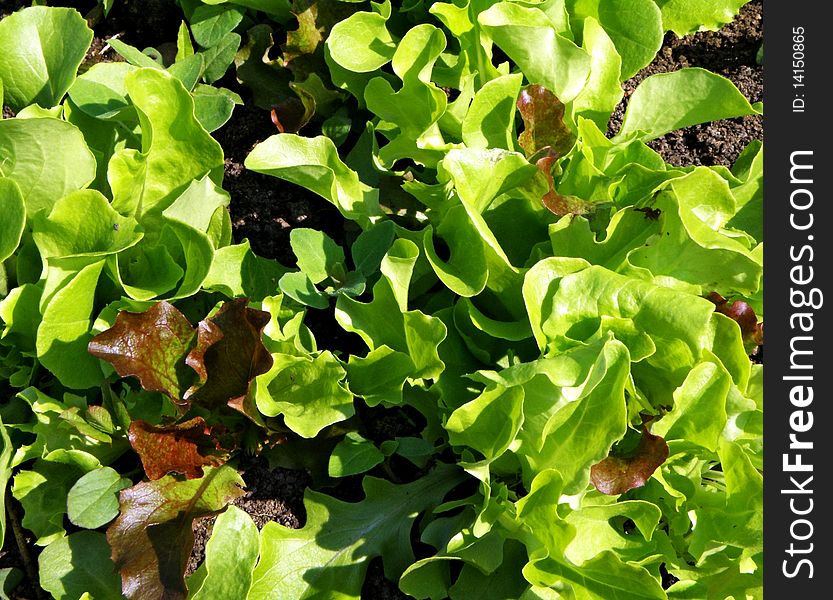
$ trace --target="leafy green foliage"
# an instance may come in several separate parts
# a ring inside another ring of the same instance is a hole
[[[0,383],[0,481],[23,506],[22,523],[40,546],[41,586],[55,597],[148,598],[359,598],[369,561],[381,556],[386,576],[415,598],[634,598],[760,596],[762,562],[762,369],[747,357],[762,343],[762,143],[752,142],[731,169],[669,165],[645,142],[694,123],[761,113],[728,80],[699,68],[646,77],[633,93],[617,136],[604,134],[627,79],[652,60],[665,34],[716,28],[736,14],[743,1],[588,0],[367,3],[305,0],[188,0],[170,53],[109,40],[125,61],[77,69],[91,39],[82,17],[69,9],[30,7],[0,22],[2,95],[18,116],[0,121]],[[295,227],[288,235],[295,266],[257,256],[248,240],[234,240],[221,146],[210,134],[228,121],[240,96],[213,83],[235,76],[278,127],[245,157],[246,168],[305,187],[336,207],[346,222],[326,231]],[[229,504],[243,493],[235,460],[240,451],[267,454],[272,463],[309,469],[314,483],[305,495],[306,524],[295,530],[270,522],[259,533],[250,516]],[[194,518],[219,514],[201,567],[185,581]],[[362,482],[365,499],[348,504],[321,490],[345,478]],[[373,414],[400,414],[406,431],[377,427]]]
[[[269,522],[261,533],[261,556],[254,573],[249,597],[266,597],[270,596],[303,598],[338,590],[341,597],[358,599],[368,562],[372,557],[384,555],[387,575],[396,578],[413,559],[410,537],[410,530],[416,515],[437,504],[448,490],[460,480],[459,472],[451,467],[435,471],[411,484],[396,486],[379,479],[365,478],[363,485],[366,497],[358,504],[346,503],[315,492],[305,493],[307,523],[302,529],[294,530]],[[338,568],[320,568],[324,563]]]
[[[205,570],[206,574],[198,589],[193,589],[190,598],[208,600],[224,598],[245,598],[252,584],[252,574],[258,557],[259,545],[259,533],[256,526],[248,514],[234,506],[229,506],[215,521],[212,535],[206,546]],[[234,556],[235,560],[229,562],[229,556]]]
[[[33,6],[12,15],[0,22],[0,51],[6,58],[0,68],[0,77],[3,81],[5,102],[17,111],[33,103],[48,108],[56,105],[70,86],[92,40],[93,34],[79,13],[73,9]]]
[[[79,531],[57,541],[44,549],[38,558],[40,585],[56,599],[65,599],[78,598],[88,594],[103,598],[121,598],[118,576],[110,558],[110,548],[104,534],[91,531]]]
[[[131,485],[130,480],[123,478],[113,469],[109,467],[104,467],[89,472],[82,476],[67,493],[67,515],[71,522],[77,526],[89,529],[96,529],[106,524],[118,515],[119,510],[118,495],[119,491]]]

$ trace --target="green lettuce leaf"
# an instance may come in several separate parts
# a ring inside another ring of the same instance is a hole
[[[591,63],[590,56],[571,40],[558,33],[547,15],[537,7],[527,7],[511,2],[498,2],[478,16],[478,22],[491,38],[518,66],[526,76],[529,83],[542,85],[551,90],[564,102],[572,101],[580,92],[588,79]]]
[[[415,367],[412,378],[436,378],[441,373],[444,366],[437,353],[437,346],[445,337],[447,330],[441,321],[418,310],[408,310],[408,290],[419,250],[410,240],[399,239],[392,245],[381,265],[382,277],[373,288],[373,300],[366,304],[340,294],[336,304],[336,320],[348,331],[357,333],[365,342],[370,350],[385,346],[409,356]]]
[[[358,600],[368,563],[374,557],[383,556],[386,575],[395,580],[413,560],[410,538],[411,525],[419,513],[440,503],[444,495],[461,480],[458,469],[441,467],[412,483],[398,486],[379,479],[366,477],[363,482],[366,498],[358,503],[347,503],[313,491],[305,492],[306,524],[302,529],[293,530],[270,521],[261,532],[261,556],[254,573],[254,581],[249,596],[255,598],[275,597],[310,598],[323,594],[331,595],[338,589],[338,598]]]
[[[202,127],[194,116],[194,102],[190,94],[176,78],[158,69],[143,68],[130,72],[125,79],[125,86],[131,101],[137,109],[142,129],[142,152],[126,149],[116,153],[110,161],[108,179],[114,195],[113,208],[122,214],[133,216],[148,229],[161,229],[161,214],[193,181],[207,175],[218,186],[222,179],[223,153],[219,144]]]
[[[333,141],[326,137],[306,138],[291,134],[281,134],[270,137],[256,146],[244,161],[248,169],[282,178],[311,190],[335,205],[346,218],[356,221],[366,227],[373,220],[381,215],[377,190],[362,183],[355,172],[342,162]]]
[[[621,67],[620,80],[624,81],[630,78],[654,59],[662,44],[663,38],[662,15],[654,0],[567,0],[573,26],[581,28],[580,19],[594,18],[608,34],[621,58]]]
[[[1,177],[0,182],[0,212],[5,216],[0,223],[0,265],[16,251],[21,240],[26,226],[26,207],[19,188],[12,179]]]
[[[685,68],[674,72],[653,75],[643,80],[630,97],[618,139],[633,133],[645,141],[659,137],[669,132],[696,124],[760,113],[760,109],[752,105],[728,79],[701,68]]]
[[[103,467],[91,471],[81,476],[69,490],[67,496],[67,516],[74,525],[88,529],[96,529],[105,525],[117,516],[119,511],[118,492],[131,485],[131,481],[123,477],[115,470],[109,467]]]
[[[255,395],[257,409],[266,416],[275,416],[283,414],[286,425],[301,436],[308,438],[314,437],[326,426],[345,420],[354,414],[353,396],[347,389],[344,381],[346,373],[342,365],[331,352],[326,351],[315,357],[301,357],[276,354],[274,365],[269,372],[257,379]]]
[[[716,31],[731,21],[738,13],[740,8],[750,0],[657,0],[657,5],[661,8],[663,28],[672,31],[680,37],[704,30]]]
[[[39,583],[56,600],[72,600],[80,597],[111,598],[121,598],[119,578],[110,556],[111,549],[103,533],[91,531],[78,531],[56,541],[45,548],[38,557]]]
[[[213,526],[211,537],[206,544],[205,555],[205,564],[206,575],[199,586],[190,597],[194,600],[219,600],[223,598],[246,598],[253,580],[253,572],[258,557],[259,543],[259,533],[255,524],[247,513],[232,505],[227,508],[216,520]],[[228,560],[233,555],[234,560]]]
[[[14,181],[19,187],[29,217],[42,210],[49,210],[57,200],[72,192],[85,188],[95,177],[96,167],[95,158],[88,148],[80,131],[71,124],[53,118],[24,119],[0,119],[0,174]]]
[[[47,109],[58,104],[75,79],[76,73],[92,41],[93,33],[80,13],[74,9],[42,6],[31,6],[10,15],[0,21],[0,55],[5,56],[0,68],[0,77],[3,81],[5,102],[17,112],[33,102]]]

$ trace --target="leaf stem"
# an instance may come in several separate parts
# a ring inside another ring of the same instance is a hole
[[[38,600],[48,600],[39,584],[38,571],[36,567],[27,543],[20,521],[18,510],[15,501],[7,487],[5,494],[5,504],[9,522],[11,526],[21,559],[27,576],[30,581],[35,592]]]

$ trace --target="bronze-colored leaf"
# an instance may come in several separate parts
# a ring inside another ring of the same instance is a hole
[[[112,558],[121,576],[123,594],[130,600],[179,600],[185,598],[188,592],[184,579],[184,573],[194,542],[192,527],[194,518],[217,513],[242,494],[243,482],[236,470],[226,465],[211,469],[200,479],[180,481],[170,474],[156,481],[140,483],[120,492],[120,514],[107,530],[107,539],[112,549]]]
[[[669,451],[667,444],[661,436],[653,435],[643,425],[641,438],[635,448],[620,453],[614,448],[609,456],[591,467],[591,481],[598,491],[610,495],[616,495],[624,493],[631,489],[643,486],[658,467],[667,459]]]
[[[544,174],[549,184],[549,190],[542,198],[542,202],[547,209],[559,216],[563,216],[568,214],[577,215],[585,215],[591,213],[595,208],[595,204],[570,195],[562,195],[557,192],[554,185],[554,180],[551,171],[553,164],[557,157],[554,153],[548,153],[536,161],[536,165]]]
[[[143,313],[120,312],[113,326],[92,338],[88,345],[88,351],[94,356],[111,363],[120,377],[135,376],[145,390],[162,392],[177,401],[193,379],[193,373],[189,371],[183,361],[192,346],[195,336],[194,328],[185,316],[171,304],[161,301]]]
[[[129,441],[141,460],[147,477],[153,481],[173,472],[183,474],[189,479],[203,477],[203,466],[217,466],[225,460],[218,451],[217,443],[211,434],[211,430],[202,417],[196,417],[183,423],[161,426],[155,426],[140,420],[132,422],[129,429]]]
[[[556,158],[565,155],[574,144],[575,136],[564,122],[565,107],[555,94],[540,84],[534,84],[522,89],[516,104],[523,120],[525,128],[517,140],[528,158],[547,147],[551,149],[550,154],[554,154]]]
[[[725,315],[737,322],[741,330],[743,342],[747,351],[750,352],[758,346],[763,345],[763,322],[759,322],[753,308],[747,303],[741,300],[737,300],[731,303],[716,292],[712,292],[706,297],[715,304],[715,311]]]
[[[201,380],[186,392],[185,399],[211,409],[224,405],[230,405],[247,394],[251,382],[255,377],[268,371],[272,365],[272,357],[262,342],[262,331],[270,319],[269,313],[247,307],[246,299],[238,299],[224,304],[215,315],[199,323],[197,344],[185,360],[198,374]]]

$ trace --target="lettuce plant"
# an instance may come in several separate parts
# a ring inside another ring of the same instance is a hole
[[[56,598],[359,598],[369,561],[381,556],[386,576],[413,598],[638,599],[761,597],[762,563],[762,367],[747,356],[762,340],[762,143],[751,143],[731,168],[670,166],[645,142],[691,124],[759,113],[727,79],[698,68],[647,77],[630,96],[621,129],[611,138],[604,133],[626,80],[652,60],[667,30],[679,34],[725,24],[744,2],[493,1],[338,3],[320,30],[299,2],[184,2],[177,56],[171,64],[115,40],[113,46],[126,60],[76,72],[92,36],[81,18],[71,10],[33,7],[0,21],[0,43],[15,59],[0,64],[5,99],[18,116],[0,121],[0,375],[0,481],[23,506],[22,524],[40,545],[40,585]],[[228,119],[237,99],[214,84],[234,60],[240,81],[285,80],[264,57],[274,24],[285,24],[293,10],[300,25],[283,50],[296,85],[317,88],[316,107],[331,95],[333,112],[314,138],[282,131],[253,148],[245,167],[303,186],[338,208],[346,223],[344,245],[313,229],[295,229],[289,238],[298,265],[287,266],[256,256],[246,240],[233,244],[221,148],[209,133]],[[242,451],[266,454],[276,464],[306,465],[320,484],[305,493],[306,524],[296,530],[272,522],[261,528],[231,503],[243,493],[236,460]],[[421,414],[417,434],[381,439],[367,431],[361,414],[373,406]],[[219,513],[203,565],[185,578],[194,518]],[[304,323],[314,313],[357,337],[367,349],[348,351]],[[361,477],[364,500],[345,503],[320,490],[347,477]],[[37,32],[42,48],[14,44],[19,30]],[[35,60],[44,68],[24,72],[19,65]]]

